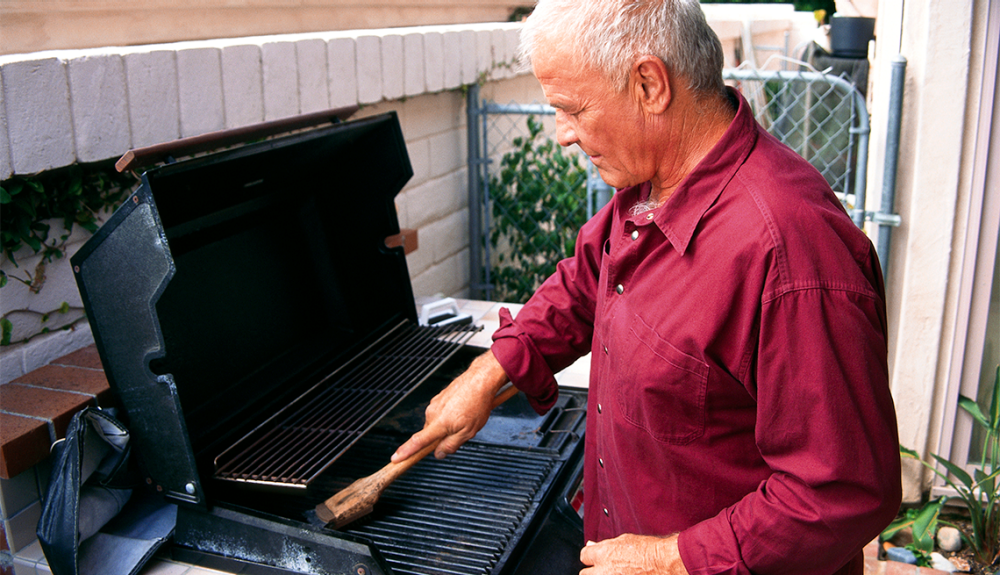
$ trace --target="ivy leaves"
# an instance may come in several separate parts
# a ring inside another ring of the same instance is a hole
[[[96,164],[80,164],[31,176],[17,176],[0,183],[0,249],[16,265],[14,254],[23,246],[29,246],[35,253],[43,252],[45,261],[63,257],[62,247],[75,224],[94,233],[98,226],[96,212],[118,206],[134,181],[133,175],[116,173],[110,162]],[[45,221],[53,218],[62,219],[65,233],[56,238],[49,238],[52,231]],[[6,283],[6,277],[1,277],[0,288]]]
[[[586,172],[577,156],[564,153],[562,147],[543,134],[543,125],[533,116],[527,116],[528,135],[512,140],[512,149],[502,157],[497,174],[490,178],[493,225],[489,240],[496,260],[492,266],[495,299],[514,303],[526,301],[549,275],[554,272],[557,262],[573,253],[578,230],[586,220]]]

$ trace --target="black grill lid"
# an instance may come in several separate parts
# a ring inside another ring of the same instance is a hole
[[[198,469],[202,456],[268,416],[266,411],[290,399],[327,369],[376,337],[379,330],[404,320],[416,323],[416,313],[403,248],[386,248],[385,239],[400,232],[393,199],[413,174],[397,118],[391,113],[270,140],[152,169],[143,175],[142,185],[72,259],[79,287],[109,381],[124,406],[142,463],[153,481],[175,500],[205,503]]]

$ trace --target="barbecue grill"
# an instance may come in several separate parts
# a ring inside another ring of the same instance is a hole
[[[582,534],[578,500],[587,393],[565,388],[555,409],[543,417],[535,414],[522,396],[501,405],[478,437],[446,460],[424,460],[387,489],[372,514],[337,532],[309,522],[307,511],[353,481],[384,466],[395,447],[420,428],[428,400],[467,366],[477,352],[463,347],[479,328],[467,322],[419,324],[393,200],[413,173],[395,113],[342,122],[353,110],[339,110],[279,124],[273,123],[131,152],[118,165],[133,169],[143,163],[158,163],[143,173],[141,186],[71,260],[105,370],[133,437],[133,450],[150,491],[178,506],[172,552],[179,558],[225,569],[265,573],[448,574],[575,573]],[[233,147],[193,156],[224,144]]]

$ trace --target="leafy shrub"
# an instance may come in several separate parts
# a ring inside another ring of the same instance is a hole
[[[984,414],[975,400],[962,395],[958,404],[973,417],[974,421],[985,428],[982,459],[971,475],[962,468],[935,454],[930,455],[949,472],[944,474],[934,466],[922,460],[917,452],[900,446],[901,456],[917,459],[957,492],[957,496],[945,496],[929,501],[919,509],[908,510],[905,516],[890,524],[882,534],[882,539],[889,539],[898,532],[906,528],[912,528],[915,549],[928,553],[934,550],[934,539],[938,524],[950,524],[941,517],[942,508],[949,499],[960,499],[968,509],[972,532],[971,539],[962,535],[973,552],[976,559],[984,565],[991,565],[1000,559],[1000,448],[1000,366],[998,366],[989,413]]]
[[[553,140],[542,134],[543,126],[534,116],[527,116],[528,136],[513,139],[513,149],[502,157],[498,173],[490,178],[493,225],[489,239],[496,260],[491,267],[495,300],[523,304],[547,277],[553,273],[557,262],[573,253],[578,231],[586,220],[586,171],[577,155],[567,153]]]

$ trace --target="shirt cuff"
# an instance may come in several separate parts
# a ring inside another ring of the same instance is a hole
[[[491,350],[516,388],[525,393],[533,409],[540,415],[544,414],[554,405],[558,395],[558,386],[551,369],[530,338],[517,327],[508,308],[500,308],[499,313],[500,327],[493,335],[493,343]]]
[[[730,524],[726,519],[733,508],[729,508],[712,518],[698,523],[683,531],[678,536],[678,549],[686,569],[692,575],[706,575],[723,573],[737,575],[751,575],[751,572],[743,561],[738,540]]]

